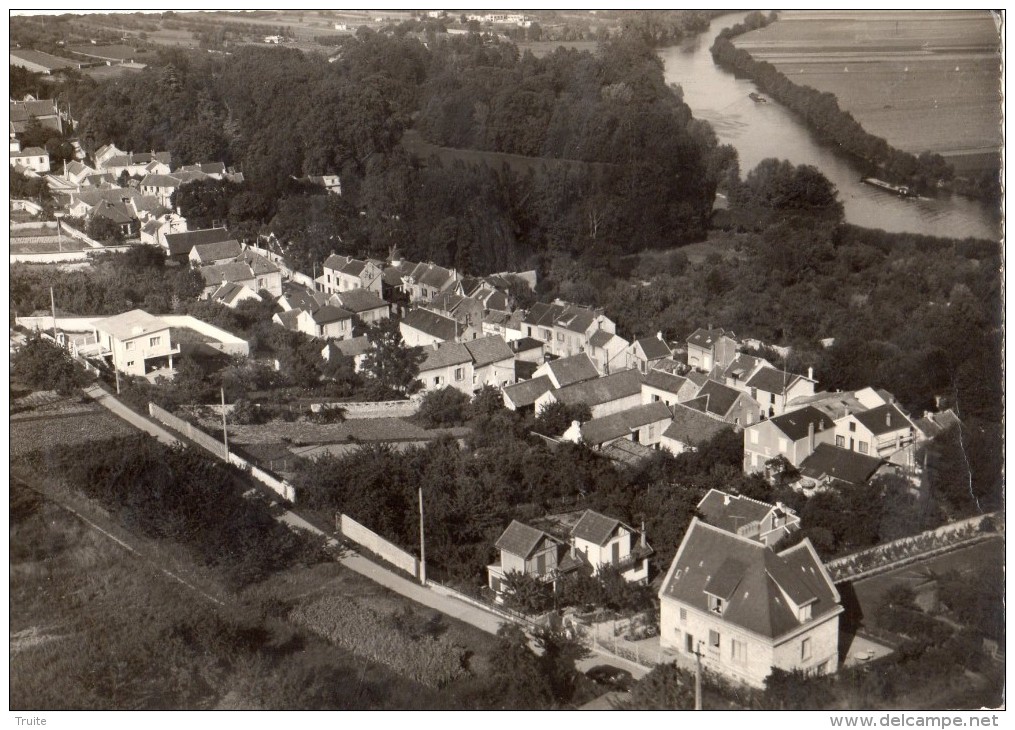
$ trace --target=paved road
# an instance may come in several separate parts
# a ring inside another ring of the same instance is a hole
[[[505,619],[495,614],[468,603],[423,587],[419,583],[401,576],[355,553],[349,552],[337,559],[346,567],[389,589],[414,601],[495,635]],[[85,393],[116,415],[168,445],[178,444],[182,442],[168,431],[128,408],[101,388],[93,385],[85,389]],[[579,670],[584,671],[598,664],[611,664],[628,670],[638,679],[649,671],[633,662],[612,655],[594,653],[591,657],[579,663]],[[329,544],[338,545],[334,538],[293,512],[286,510],[279,519],[287,524],[304,529],[327,538]]]
[[[137,428],[154,436],[161,442],[168,445],[174,445],[182,443],[167,430],[155,424],[148,419],[141,416],[124,405],[95,384],[84,389],[85,393],[91,397],[100,405],[108,409],[115,415],[130,423]]]

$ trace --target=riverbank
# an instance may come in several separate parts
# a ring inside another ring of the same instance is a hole
[[[751,54],[756,60],[770,63],[794,83],[834,94],[843,110],[853,115],[868,133],[884,138],[894,148],[917,155],[925,151],[940,154],[962,174],[1000,167],[999,150],[1002,143],[998,35],[992,15],[986,11],[910,11],[904,14],[870,10],[845,12],[783,11],[778,22],[736,38],[735,47]]]
[[[863,168],[851,157],[843,154],[841,149],[808,128],[800,117],[773,97],[765,104],[753,102],[748,94],[759,92],[768,97],[755,82],[720,68],[711,57],[710,48],[716,36],[724,29],[742,22],[749,13],[745,11],[725,15],[713,20],[708,31],[681,44],[658,49],[664,64],[666,82],[680,87],[683,98],[695,117],[710,123],[721,144],[730,144],[737,150],[742,175],[768,157],[816,167],[836,186],[848,223],[893,232],[964,239],[971,236],[996,241],[1000,236],[1000,212],[998,206],[987,206],[972,200],[940,191],[922,198],[903,198],[862,183],[860,179],[871,175],[883,177]]]

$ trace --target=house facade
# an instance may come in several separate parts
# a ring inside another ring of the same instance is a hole
[[[640,338],[631,343],[625,351],[625,368],[636,369],[643,374],[647,374],[657,362],[670,357],[671,351],[669,347],[664,341],[661,332],[655,337]]]
[[[500,554],[498,562],[487,566],[489,588],[501,595],[505,589],[504,579],[511,573],[515,572],[531,576],[545,582],[554,581],[560,555],[565,543],[561,540],[543,531],[517,521],[513,520],[494,545]]]
[[[574,549],[582,553],[586,561],[597,571],[602,565],[616,567],[627,582],[644,583],[648,581],[648,558],[652,551],[646,540],[644,534],[618,520],[587,509],[571,531],[571,538]]]
[[[798,467],[815,449],[819,443],[834,444],[836,431],[835,423],[826,415],[817,409],[810,406],[754,424],[744,429],[744,473],[757,473],[766,471],[766,462],[782,455],[793,467]]]
[[[472,356],[464,344],[452,342],[433,343],[425,349],[426,358],[420,363],[417,379],[425,391],[438,390],[445,387],[452,387],[469,396],[474,392],[474,372]]]
[[[316,338],[345,340],[352,338],[352,313],[331,305],[326,305],[312,312],[300,310],[296,318],[298,331],[302,332]]]
[[[762,416],[768,418],[779,416],[791,409],[786,406],[792,400],[814,395],[814,382],[811,371],[807,377],[763,366],[746,382],[745,389],[759,404]]]
[[[558,402],[573,406],[583,402],[590,407],[593,418],[598,418],[632,408],[641,403],[641,375],[635,370],[625,370],[595,379],[577,383],[560,388],[554,388],[538,397],[535,403],[536,413],[551,403]]]
[[[916,437],[917,431],[911,420],[893,403],[887,403],[881,406],[857,413],[851,413],[835,422],[835,436],[834,443],[837,447],[855,451],[861,454],[881,458],[886,458],[912,444]]]
[[[153,365],[158,365],[163,358],[169,370],[173,370],[173,356],[180,353],[179,346],[173,347],[170,337],[170,327],[166,322],[141,310],[136,309],[125,313],[97,321],[94,326],[94,335],[104,357],[110,357],[113,368],[128,375],[144,376]]]
[[[703,666],[730,679],[761,689],[773,668],[819,675],[834,673],[838,668],[839,615],[843,612],[840,596],[809,540],[778,553],[763,544],[704,523],[695,516],[681,543],[660,589],[660,645],[700,659]]]
[[[687,363],[689,367],[706,373],[711,372],[714,367],[726,368],[736,357],[739,344],[734,334],[721,328],[711,329],[699,328],[687,338]]]

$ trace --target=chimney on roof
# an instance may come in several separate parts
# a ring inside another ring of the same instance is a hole
[[[439,342],[436,341],[431,344],[433,344],[433,348],[435,351],[439,350]]]
[[[808,367],[808,378],[809,380],[813,380],[813,367]]]
[[[725,493],[724,493],[723,497],[724,501],[724,506],[728,506],[730,504],[731,498],[729,494]]]
[[[656,336],[658,340],[663,341],[663,334],[661,331],[657,331],[657,332]]]
[[[891,413],[890,411],[886,413],[886,426],[891,426]]]
[[[809,451],[813,452],[815,448],[815,427],[812,421],[808,426],[808,439]]]

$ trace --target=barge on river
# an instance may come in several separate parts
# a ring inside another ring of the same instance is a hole
[[[902,197],[915,197],[918,195],[909,186],[892,184],[877,178],[868,177],[861,179],[863,183],[894,193]]]

